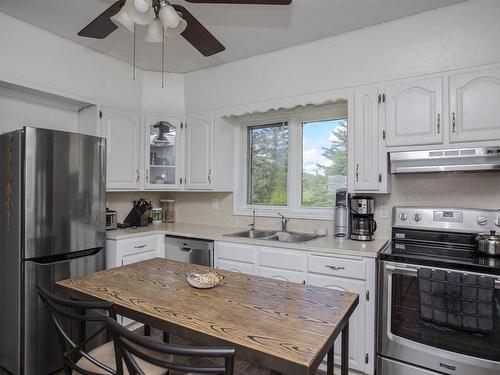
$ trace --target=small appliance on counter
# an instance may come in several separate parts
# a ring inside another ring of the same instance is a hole
[[[363,241],[371,241],[375,239],[375,232],[377,228],[376,222],[374,219],[374,198],[367,196],[358,196],[352,196],[351,201],[351,205],[352,216],[350,238],[354,240]]]
[[[336,190],[336,200],[334,218],[334,236],[338,238],[349,238],[351,226],[351,216],[350,199],[350,195],[346,189],[341,188]]]
[[[118,224],[120,228],[136,227],[143,227],[147,226],[150,222],[150,218],[153,207],[151,201],[142,198],[137,201],[135,201],[132,209],[122,224]]]
[[[117,212],[108,208],[106,208],[106,230],[110,230],[117,229]]]

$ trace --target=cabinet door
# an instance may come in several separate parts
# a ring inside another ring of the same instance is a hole
[[[365,369],[365,327],[366,301],[364,297],[366,290],[365,282],[363,281],[337,277],[331,276],[325,276],[308,273],[308,284],[316,286],[329,288],[337,290],[347,291],[359,294],[359,303],[349,321],[349,368],[363,372]],[[340,350],[341,334],[335,342],[335,362],[340,364]]]
[[[141,128],[140,118],[137,114],[106,106],[103,110],[102,124],[103,128],[103,136],[107,138],[107,189],[139,189],[141,185],[140,160],[140,150]]]
[[[495,140],[500,139],[500,68],[495,69],[451,75],[449,80],[450,102],[450,142],[482,141]]]
[[[386,86],[385,93],[386,115],[386,146],[419,145],[438,144],[443,142],[442,127],[442,77],[431,78],[415,81],[396,83]]]
[[[186,139],[185,143],[186,147],[185,153],[186,169],[186,189],[211,189],[214,177],[213,168],[213,120],[213,113],[204,113],[206,114],[188,116],[186,120]]]
[[[354,190],[373,191],[377,191],[379,187],[379,144],[380,140],[379,135],[379,119],[378,88],[370,88],[356,93],[355,106],[354,139]]]
[[[254,264],[239,262],[231,261],[219,259],[217,261],[217,268],[220,269],[238,273],[241,273],[255,275],[255,268]]]
[[[180,163],[181,159],[180,148],[181,119],[176,117],[153,115],[147,115],[144,117],[145,129],[145,188],[149,190],[170,190],[179,189],[180,185]]]

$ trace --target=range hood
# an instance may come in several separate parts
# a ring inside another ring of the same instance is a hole
[[[500,170],[500,146],[492,147],[463,148],[455,149],[442,149],[419,151],[391,152],[389,154],[391,169],[391,174],[406,173],[433,172],[481,171]]]

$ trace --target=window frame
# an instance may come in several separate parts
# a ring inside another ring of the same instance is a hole
[[[347,100],[338,103],[316,106],[309,106],[288,110],[281,110],[238,117],[238,137],[240,141],[236,148],[236,161],[235,190],[233,198],[233,211],[234,215],[247,216],[252,215],[252,211],[256,210],[259,216],[265,216],[276,217],[278,212],[293,218],[332,220],[333,216],[333,201],[331,207],[311,207],[302,205],[302,178],[303,156],[303,123],[339,119],[347,119],[348,132],[350,131]],[[287,206],[252,205],[247,203],[248,193],[249,153],[248,128],[275,124],[281,122],[288,122],[288,165],[287,188]],[[348,153],[350,147],[348,143]]]

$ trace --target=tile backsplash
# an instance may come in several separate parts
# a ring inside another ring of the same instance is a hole
[[[391,211],[393,206],[406,205],[500,209],[500,172],[476,172],[472,173],[430,173],[391,175],[391,194],[375,194],[376,208],[375,218],[378,224],[378,229],[376,234],[380,237],[389,237],[391,225]],[[155,206],[159,206],[159,199],[164,197],[176,199],[176,207],[177,221],[193,223],[237,227],[244,227],[252,221],[250,217],[233,215],[233,193],[189,192],[113,192],[107,194],[108,207],[117,211],[119,222],[123,221],[130,210],[133,201],[142,197],[151,200]],[[333,221],[290,219],[289,230],[311,232],[318,227],[326,227],[331,234],[333,226]],[[259,228],[269,228],[278,229],[280,225],[280,218],[258,217],[257,222]],[[389,218],[380,218],[380,205],[388,206],[389,212]],[[219,209],[212,209],[212,199],[218,199]]]

